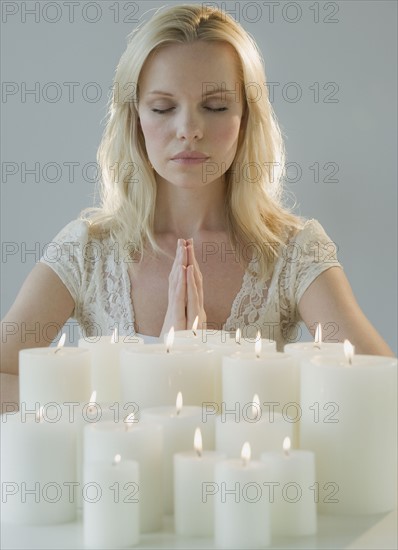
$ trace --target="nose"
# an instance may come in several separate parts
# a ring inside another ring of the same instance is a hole
[[[199,114],[195,113],[191,110],[183,110],[177,120],[177,124],[176,135],[179,140],[191,141],[198,140],[203,138],[203,124]]]

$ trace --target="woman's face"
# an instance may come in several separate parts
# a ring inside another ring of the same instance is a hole
[[[197,41],[190,44],[172,44],[159,49],[145,63],[139,79],[139,100],[138,111],[148,157],[159,177],[176,186],[187,188],[196,188],[219,180],[232,163],[236,153],[243,109],[243,100],[238,73],[238,59],[234,49],[228,43]],[[175,158],[185,154],[185,158]]]

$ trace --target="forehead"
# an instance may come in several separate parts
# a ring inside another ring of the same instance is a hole
[[[234,89],[240,81],[239,74],[239,59],[235,50],[230,44],[223,42],[215,42],[198,41],[188,44],[169,44],[151,53],[144,65],[139,78],[140,93],[144,94],[156,89],[163,89],[167,87],[167,91],[176,92],[183,90],[201,90],[209,83],[221,86],[226,85],[227,89]]]

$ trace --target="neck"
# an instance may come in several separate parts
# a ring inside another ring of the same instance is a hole
[[[177,238],[187,239],[205,231],[226,231],[225,200],[225,181],[218,180],[200,188],[180,188],[159,177],[157,181],[157,194],[155,212],[155,233],[171,233]]]

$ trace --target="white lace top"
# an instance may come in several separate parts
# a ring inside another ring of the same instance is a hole
[[[109,335],[117,325],[120,336],[134,335],[135,319],[130,292],[139,292],[138,288],[132,290],[128,270],[128,252],[118,250],[116,243],[109,238],[88,238],[88,222],[76,219],[62,229],[46,248],[40,261],[51,267],[65,284],[75,303],[72,318],[78,321],[83,336]],[[251,261],[244,275],[241,289],[234,300],[229,317],[224,325],[223,330],[234,330],[240,326],[245,337],[255,337],[259,328],[263,337],[276,340],[278,349],[282,350],[285,343],[296,341],[300,338],[300,318],[297,306],[304,292],[319,274],[333,266],[341,266],[336,257],[336,247],[317,220],[312,219],[305,222],[303,229],[290,239],[284,252],[275,263],[272,275],[267,283],[258,281],[255,259]],[[155,338],[143,335],[148,342]]]

